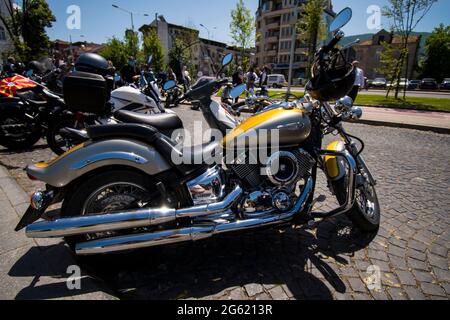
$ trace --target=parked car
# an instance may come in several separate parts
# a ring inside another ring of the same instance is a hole
[[[410,80],[408,84],[408,90],[415,90],[419,89],[420,85],[421,85],[421,81],[419,80]]]
[[[282,88],[288,86],[288,84],[286,80],[284,75],[280,74],[273,74],[268,76],[268,85],[269,87],[278,88]]]
[[[387,84],[387,80],[384,78],[375,78],[374,80],[370,82],[370,87],[373,88],[382,88],[382,89],[386,88]]]
[[[441,84],[440,87],[441,90],[450,90],[450,78],[445,78]]]
[[[438,84],[436,80],[432,78],[426,78],[422,80],[420,87],[421,90],[437,90],[438,88]]]

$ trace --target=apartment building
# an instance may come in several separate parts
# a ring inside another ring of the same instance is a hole
[[[3,63],[6,56],[14,51],[14,47],[12,42],[6,29],[6,28],[0,20],[0,63]],[[7,7],[7,4],[10,8],[14,5],[13,4],[11,0],[7,1],[1,1],[0,4],[0,14],[5,17],[9,17],[9,11]]]
[[[296,7],[301,5],[307,0],[259,0],[259,6],[256,14],[257,34],[255,63],[259,66],[267,65],[272,69],[272,73],[284,74],[287,78],[289,67],[293,32],[299,18],[295,16]],[[295,48],[295,52],[293,70],[293,79],[305,77],[307,65],[307,46],[297,37]],[[327,0],[327,7],[324,13],[324,17],[327,24],[330,23],[334,15],[331,0]]]
[[[143,25],[139,30],[144,34],[156,29],[157,27],[158,36],[163,46],[166,63],[169,63],[169,53],[173,46],[176,39],[182,39],[189,47],[185,49],[191,51],[193,61],[192,62],[197,72],[201,72],[204,76],[214,76],[220,67],[222,59],[227,53],[233,53],[236,58],[241,55],[239,48],[233,47],[221,42],[208,39],[200,38],[198,30],[170,23],[163,16],[159,16],[157,20],[148,25]],[[246,53],[250,59],[251,56],[251,50],[247,50]]]

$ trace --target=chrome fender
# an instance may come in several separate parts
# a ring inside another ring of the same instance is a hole
[[[156,175],[171,169],[171,165],[166,161],[156,149],[143,143],[131,140],[115,139],[83,144],[76,147],[57,158],[49,162],[43,162],[32,165],[27,168],[28,175],[33,178],[42,181],[51,186],[59,188],[67,186],[73,181],[94,170],[107,166],[127,166],[141,171],[145,174],[152,175]]]

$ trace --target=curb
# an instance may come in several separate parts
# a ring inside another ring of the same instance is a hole
[[[361,120],[363,119],[353,122],[348,122],[346,123],[361,124],[384,127],[399,128],[409,129],[422,131],[429,132],[434,132],[434,133],[450,135],[450,128],[443,128],[428,126],[417,125],[413,124],[399,123],[387,122],[383,121],[367,120]]]
[[[45,247],[48,243],[39,239],[29,239],[22,235],[11,230],[10,238],[15,240],[16,246],[10,250],[1,254],[2,258],[12,252],[19,251],[17,255],[11,254],[12,259],[10,262],[13,266],[18,263],[16,260],[20,261],[31,254],[28,252],[33,252],[33,260],[27,260],[30,264],[37,263],[40,267],[30,267],[31,273],[36,269],[43,274],[36,274],[39,281],[31,286],[26,277],[12,276],[8,274],[0,273],[0,275],[12,288],[6,289],[0,286],[1,290],[8,291],[0,293],[3,299],[25,299],[29,300],[42,299],[87,300],[118,300],[113,294],[113,290],[106,285],[103,284],[101,279],[96,279],[82,270],[83,291],[72,296],[67,293],[67,289],[60,289],[65,285],[66,280],[53,275],[59,275],[62,267],[70,261],[74,265],[79,265],[71,253],[66,250],[62,250],[52,243]],[[13,212],[5,212],[5,214],[15,214],[19,219],[22,217],[29,205],[29,198],[27,193],[9,173],[5,167],[0,164],[0,187],[5,195],[10,204]],[[43,273],[40,268],[49,267]],[[52,264],[62,260],[62,264]],[[54,250],[58,255],[55,259]],[[16,218],[11,221],[18,221]],[[4,223],[11,223],[9,220]]]

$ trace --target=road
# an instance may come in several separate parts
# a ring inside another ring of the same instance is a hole
[[[377,189],[382,209],[382,227],[376,236],[368,237],[358,232],[345,217],[318,223],[313,230],[291,229],[282,231],[268,230],[245,234],[232,234],[201,242],[145,250],[121,256],[104,257],[81,263],[85,273],[98,280],[119,299],[277,299],[450,299],[449,249],[450,245],[450,136],[411,130],[347,124],[349,132],[362,138],[366,143],[365,157],[378,181]],[[53,156],[43,141],[34,149],[16,155],[1,149],[0,161],[29,193],[43,187],[41,183],[31,182],[22,171],[28,163],[51,159]],[[25,270],[36,264],[36,249],[23,247],[1,256],[3,276],[20,277],[23,273],[31,277],[35,269]],[[66,270],[68,250],[62,243],[44,241],[41,248],[61,270]],[[43,289],[24,288],[16,295],[25,298],[30,291],[38,298],[55,298],[55,293],[69,296],[78,294],[49,283]],[[323,211],[336,205],[334,198],[327,189],[325,179],[321,175],[316,196],[323,194],[328,199],[319,206]],[[195,121],[202,121],[201,114],[183,106],[177,110],[189,130]],[[381,287],[370,291],[366,284],[371,266],[380,272]],[[9,264],[21,267],[21,273],[3,266]],[[66,273],[53,275],[65,278]],[[2,227],[13,228],[11,224]]]
[[[450,99],[450,91],[407,91],[407,96],[411,97],[436,98],[446,99]],[[367,91],[364,90],[360,91],[361,96],[362,95],[378,95],[382,96],[386,95],[386,91],[384,90],[379,90],[371,89]],[[305,88],[295,87],[294,86],[293,91],[296,92],[303,93]],[[286,92],[286,88],[282,89],[271,89],[273,88],[269,89],[272,91],[281,92]]]

